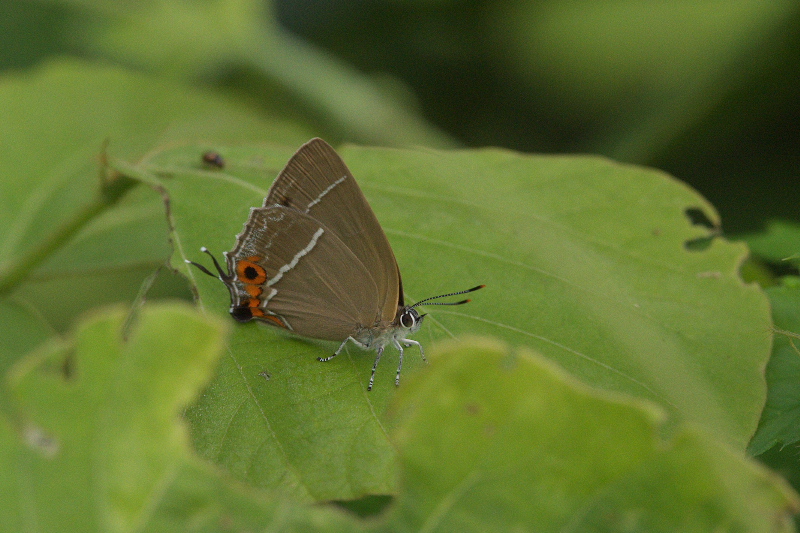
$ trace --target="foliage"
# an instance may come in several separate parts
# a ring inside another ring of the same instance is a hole
[[[498,149],[451,150],[455,138],[423,118],[402,87],[364,74],[286,32],[261,3],[249,0],[114,2],[66,1],[4,3],[0,19],[13,22],[2,43],[27,43],[26,54],[5,56],[0,81],[2,167],[0,181],[0,383],[0,530],[397,531],[533,530],[540,531],[791,531],[800,500],[785,481],[749,457],[787,446],[789,454],[772,463],[793,483],[799,470],[791,447],[798,441],[798,224],[779,220],[743,236],[753,248],[723,236],[721,218],[708,199],[668,174],[595,156],[530,155]],[[334,142],[369,199],[396,252],[408,301],[486,282],[467,307],[432,309],[418,335],[432,364],[425,366],[410,348],[399,390],[393,386],[395,352],[384,356],[373,392],[365,392],[372,358],[354,348],[325,365],[315,360],[333,349],[330,343],[294,338],[255,324],[235,325],[227,315],[227,292],[219,282],[188,267],[183,260],[208,261],[200,245],[218,254],[231,248],[251,206],[259,206],[272,180],[299,145],[317,134]],[[664,80],[603,138],[581,145],[628,160],[656,163],[678,148],[704,112],[715,117],[731,92],[703,99],[750,45],[767,42],[794,12],[788,3],[754,11],[745,3],[698,27],[696,39],[725,27],[724,38],[651,74]],[[487,29],[502,20],[513,21],[500,40],[516,75],[535,93],[539,69],[574,102],[581,77],[595,71],[598,90],[575,112],[591,122],[606,114],[648,57],[665,57],[664,42],[618,54],[620,43],[600,40],[580,70],[580,15],[545,1],[535,9],[514,2],[495,9]],[[635,41],[639,30],[624,2],[595,11],[596,17]],[[49,21],[47,46],[32,46],[45,32],[22,35],[18,22]],[[449,3],[395,4],[427,13],[429,21],[448,11]],[[460,112],[475,142],[493,128],[479,129],[483,115]],[[676,20],[698,6],[668,13],[642,7],[638,14]],[[608,77],[598,57],[617,57],[622,75]],[[687,65],[706,65],[690,87],[680,81]],[[223,169],[202,162],[207,149],[222,154]],[[552,37],[568,26],[569,46],[554,47]],[[524,37],[535,14],[538,40]],[[747,81],[737,77],[730,92],[742,91]],[[382,144],[431,148],[376,148]]]

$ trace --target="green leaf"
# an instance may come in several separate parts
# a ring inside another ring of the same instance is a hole
[[[15,362],[55,334],[43,319],[30,309],[14,302],[0,300],[0,353],[0,376],[4,375],[12,367]],[[5,380],[0,380],[0,416],[13,414],[8,410],[10,405]]]
[[[800,264],[800,224],[779,220],[773,220],[768,223],[765,231],[741,236],[749,245],[753,253],[769,261],[779,263],[788,259],[796,265]]]
[[[8,75],[0,80],[0,102],[4,103],[0,132],[0,144],[6,154],[0,176],[0,224],[5,229],[0,237],[0,285],[10,291],[13,304],[30,309],[55,331],[66,331],[77,314],[104,302],[132,301],[144,279],[166,260],[170,252],[162,196],[147,188],[135,189],[114,206],[103,204],[100,194],[104,142],[108,141],[108,153],[137,159],[155,144],[210,138],[299,142],[309,136],[294,125],[257,117],[250,109],[186,87],[113,68],[65,60],[47,64],[26,74]],[[150,296],[189,296],[184,280],[166,278],[159,281]],[[22,272],[28,278],[5,285],[12,271]],[[34,333],[23,328],[15,333],[21,338],[34,338]],[[28,256],[38,250],[37,260]]]
[[[0,375],[4,374],[19,358],[28,353],[34,348],[53,334],[44,320],[29,308],[24,307],[14,302],[0,301],[0,344],[3,348],[0,352]],[[19,334],[24,331],[24,335]]]
[[[80,325],[71,339],[44,347],[19,362],[8,378],[16,397],[20,423],[14,427],[0,417],[0,520],[7,531],[185,531],[258,530],[270,527],[283,531],[308,531],[311,527],[326,531],[355,531],[359,527],[352,519],[332,509],[307,509],[239,485],[190,453],[188,435],[181,412],[210,376],[222,348],[227,321],[202,316],[186,305],[168,304],[144,307],[130,331],[125,331],[125,314],[120,308],[98,313]]]
[[[800,339],[790,336],[791,332],[800,336],[800,284],[796,277],[794,282],[766,289],[766,293],[770,297],[776,331],[772,355],[766,370],[766,377],[768,385],[768,395],[758,430],[749,445],[748,451],[754,455],[760,455],[777,444],[790,445],[800,441],[800,351]],[[782,334],[780,329],[790,334]]]
[[[601,158],[529,156],[498,150],[463,152],[413,152],[355,149],[343,152],[357,179],[361,177],[368,195],[392,241],[412,299],[418,299],[459,283],[485,282],[487,287],[468,308],[433,313],[435,319],[448,315],[443,330],[468,331],[500,337],[512,343],[532,347],[586,383],[651,400],[682,418],[700,423],[729,443],[743,449],[754,431],[764,400],[763,367],[770,354],[770,312],[767,299],[757,285],[744,285],[737,272],[748,252],[746,246],[714,237],[715,231],[689,222],[687,210],[701,210],[715,227],[720,221],[712,206],[694,191],[666,174],[634,166],[617,164]],[[706,249],[694,250],[690,243],[703,239],[709,240]]]
[[[397,531],[664,531],[793,531],[791,513],[800,509],[799,497],[778,477],[691,425],[679,427],[669,439],[662,439],[664,412],[651,405],[581,386],[543,358],[526,350],[511,352],[504,345],[473,340],[450,344],[434,354],[430,371],[416,376],[399,391],[395,408],[399,424],[395,435],[404,472],[403,489],[388,523]]]
[[[19,516],[25,523],[37,523],[42,530],[70,530],[82,524],[88,529],[127,530],[146,519],[147,513],[186,459],[188,439],[177,415],[210,375],[222,347],[224,326],[218,319],[204,318],[185,306],[172,305],[145,309],[124,341],[125,314],[119,310],[99,314],[78,328],[73,340],[50,345],[20,361],[9,378],[25,420],[22,429],[27,445],[18,447],[16,461],[3,467],[3,472],[17,472]]]
[[[526,156],[499,150],[444,152],[347,147],[341,152],[366,194],[393,245],[401,269],[408,302],[486,282],[469,306],[450,309],[434,308],[417,337],[426,347],[435,340],[472,332],[495,335],[513,344],[531,346],[588,384],[656,402],[678,419],[697,422],[729,444],[742,450],[755,429],[764,400],[763,368],[770,349],[768,301],[757,287],[743,284],[736,272],[747,248],[713,236],[706,227],[691,225],[684,211],[700,208],[714,223],[718,222],[712,207],[693,191],[664,174],[596,158]],[[315,359],[331,353],[336,344],[289,337],[270,328],[251,323],[235,327],[216,379],[190,413],[195,444],[203,455],[225,466],[237,476],[261,487],[281,486],[298,497],[322,500],[396,492],[394,454],[383,413],[394,390],[395,351],[384,356],[372,393],[365,392],[373,356],[351,348],[325,365]],[[157,153],[139,165],[115,164],[121,172],[162,185],[169,195],[174,261],[197,287],[201,307],[224,316],[229,306],[227,290],[216,280],[182,264],[185,259],[208,263],[198,249],[204,245],[217,255],[232,248],[252,206],[260,206],[272,180],[293,152],[285,148],[214,146],[227,161],[223,170],[202,165],[203,146],[186,146]],[[420,361],[412,349],[403,369],[406,376],[418,372]],[[705,249],[695,251],[689,242],[708,239]]]

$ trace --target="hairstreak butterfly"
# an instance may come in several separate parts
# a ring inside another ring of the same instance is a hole
[[[250,215],[232,250],[224,253],[227,269],[204,247],[200,249],[211,256],[217,271],[213,273],[200,264],[186,260],[203,272],[221,280],[229,290],[231,301],[230,314],[240,322],[256,320],[307,337],[342,342],[331,356],[317,359],[327,362],[340,353],[348,342],[377,352],[367,390],[372,390],[377,366],[386,346],[393,345],[400,353],[395,383],[399,385],[404,346],[416,345],[425,361],[422,345],[408,337],[420,328],[423,318],[415,308],[421,305],[460,305],[471,301],[435,302],[431,300],[473,292],[484,286],[428,298],[411,305],[405,305],[401,277],[395,257],[383,230],[348,168],[331,146],[317,137],[302,146],[289,161],[271,187],[262,207],[251,208]]]

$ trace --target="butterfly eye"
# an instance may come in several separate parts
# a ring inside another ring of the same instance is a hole
[[[415,309],[407,309],[401,314],[400,321],[401,326],[405,328],[413,328],[416,324],[419,316]]]

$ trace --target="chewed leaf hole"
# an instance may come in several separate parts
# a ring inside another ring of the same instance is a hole
[[[715,236],[706,236],[687,240],[683,243],[686,250],[695,252],[699,251],[703,251],[709,248]]]
[[[685,213],[687,217],[693,225],[705,227],[716,232],[719,232],[720,228],[710,219],[702,209],[696,207],[686,208]]]
[[[687,240],[683,243],[687,251],[703,251],[709,248],[714,238],[720,235],[722,229],[711,220],[702,209],[695,207],[685,209],[685,213],[692,225],[705,227],[710,230],[710,234],[705,236]]]

